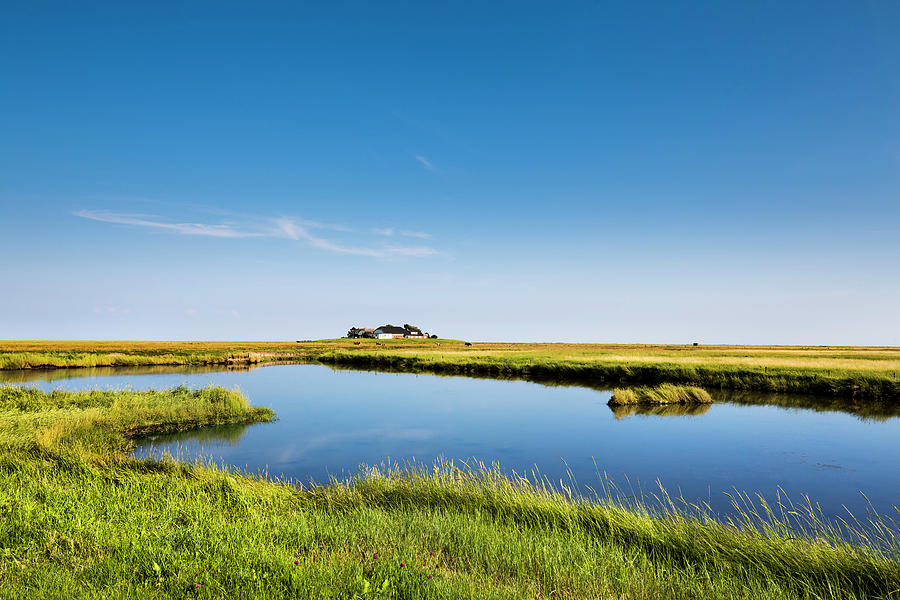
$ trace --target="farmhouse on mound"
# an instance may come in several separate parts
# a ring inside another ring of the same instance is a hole
[[[410,331],[404,328],[391,325],[384,325],[374,330],[375,339],[389,339],[409,337]]]
[[[364,338],[387,339],[403,338],[422,339],[430,337],[428,333],[423,333],[418,327],[406,324],[402,327],[391,325],[384,325],[375,329],[354,327],[349,330],[347,336],[349,338]]]

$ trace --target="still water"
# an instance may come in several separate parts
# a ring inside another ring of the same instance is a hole
[[[193,387],[219,385],[242,390],[253,404],[272,408],[278,416],[277,422],[244,426],[222,426],[144,440],[134,453],[142,457],[168,453],[183,459],[205,458],[236,468],[305,483],[354,475],[361,465],[413,462],[427,465],[438,459],[497,462],[505,472],[531,473],[535,469],[552,481],[569,481],[569,470],[581,488],[599,488],[602,473],[628,493],[658,492],[658,480],[671,495],[707,502],[717,511],[727,511],[731,501],[724,493],[737,489],[775,499],[780,487],[796,502],[806,493],[827,515],[846,514],[841,505],[864,515],[868,507],[863,491],[879,513],[897,515],[892,507],[900,503],[900,418],[889,416],[871,419],[840,412],[721,402],[695,410],[664,409],[642,414],[612,411],[607,405],[611,392],[579,387],[554,387],[526,382],[331,369],[320,365],[275,365],[240,371],[156,367],[152,368],[0,372],[0,381],[51,389],[125,388],[158,389],[184,384]]]

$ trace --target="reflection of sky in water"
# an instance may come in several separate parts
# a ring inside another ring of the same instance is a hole
[[[137,451],[139,455],[171,453],[183,458],[210,457],[216,462],[304,482],[354,474],[361,464],[412,461],[428,464],[439,457],[458,460],[474,458],[489,463],[497,461],[506,471],[531,472],[535,467],[552,480],[565,479],[567,465],[581,485],[599,487],[598,472],[608,474],[622,487],[654,492],[658,478],[674,496],[681,492],[688,500],[710,500],[716,509],[726,509],[729,500],[721,492],[736,488],[774,498],[779,485],[795,499],[805,492],[829,513],[839,513],[841,504],[864,512],[863,490],[882,513],[900,501],[900,454],[895,447],[900,435],[900,419],[864,420],[849,414],[723,403],[700,407],[642,407],[612,411],[606,404],[610,393],[577,387],[547,387],[525,382],[333,370],[317,365],[288,365],[236,371],[158,369],[148,374],[88,375],[71,379],[28,383],[48,388],[83,389],[93,387],[163,388],[183,383],[195,387],[213,384],[241,388],[255,404],[274,408],[279,421],[245,427],[230,425],[156,437]]]

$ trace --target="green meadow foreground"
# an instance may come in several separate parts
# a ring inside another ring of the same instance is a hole
[[[743,517],[725,525],[681,512],[672,504],[662,513],[609,500],[589,502],[487,469],[460,470],[444,464],[431,471],[365,471],[354,481],[309,488],[226,472],[210,466],[128,458],[127,451],[139,435],[225,422],[248,422],[272,419],[271,411],[252,407],[240,393],[219,388],[149,391],[46,392],[0,385],[0,598],[509,598],[694,599],[743,598],[893,598],[900,589],[897,532],[892,520],[842,525],[844,535],[856,539],[853,545],[838,541],[837,532],[816,521],[815,512],[797,509],[779,516],[746,507]]]
[[[606,386],[671,383],[717,389],[813,394],[861,402],[900,403],[900,348],[868,347],[706,346],[680,345],[646,345],[465,343],[457,340],[359,340],[339,339],[303,342],[256,342],[0,341],[0,369],[156,365],[253,364],[281,361],[316,361],[339,366],[492,377],[519,377],[538,381]]]

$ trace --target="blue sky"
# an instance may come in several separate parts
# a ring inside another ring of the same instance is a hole
[[[5,2],[0,10],[0,252],[0,339],[307,339],[340,336],[351,326],[411,322],[444,336],[479,340],[843,344],[900,344],[900,4],[874,0],[865,2],[673,2],[320,3],[101,3]]]

